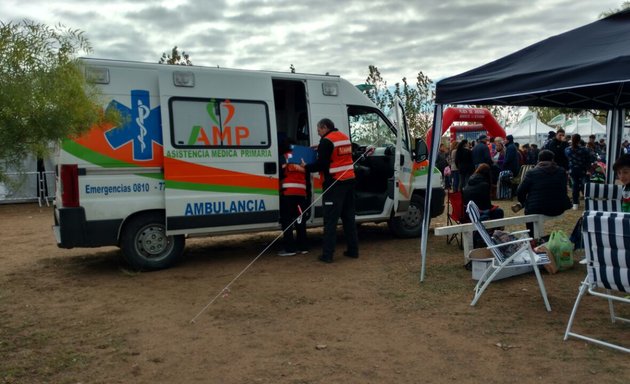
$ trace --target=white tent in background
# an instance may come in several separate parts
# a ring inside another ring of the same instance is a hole
[[[559,114],[546,123],[551,126],[563,126],[566,122],[566,115],[564,114]]]
[[[599,123],[589,112],[589,114],[571,118],[567,120],[563,126],[566,134],[580,134],[583,138],[593,134],[598,138],[606,138],[606,126]]]
[[[539,145],[539,148],[543,144],[547,137],[549,131],[555,131],[555,129],[545,124],[539,120],[536,113],[528,110],[526,114],[515,124],[506,129],[506,133],[512,135],[515,141],[522,145],[527,143],[532,144],[534,143]]]
[[[54,153],[56,153],[55,144],[49,144],[50,156],[43,159],[39,160],[33,155],[26,156],[17,167],[11,167],[4,163],[4,169],[6,178],[5,182],[0,182],[0,204],[22,202],[28,202],[39,201],[41,206],[44,196],[48,201],[53,199],[55,191],[55,166]],[[1,158],[0,162],[4,162]]]

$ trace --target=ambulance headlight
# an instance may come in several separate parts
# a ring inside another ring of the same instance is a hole
[[[338,96],[338,84],[336,83],[330,83],[324,82],[323,84],[322,82],[322,87],[323,95],[328,96]]]
[[[173,81],[175,86],[182,87],[195,87],[195,80],[194,73],[187,71],[173,71]]]
[[[86,67],[85,72],[86,80],[91,83],[102,84],[109,84],[110,80],[108,68],[100,67]]]

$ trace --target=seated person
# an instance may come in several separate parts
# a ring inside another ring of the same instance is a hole
[[[504,211],[498,206],[492,204],[491,197],[491,184],[492,178],[490,165],[484,163],[479,165],[473,174],[469,179],[467,185],[464,187],[462,196],[465,208],[470,200],[474,201],[479,208],[482,220],[504,218]]]
[[[538,156],[538,161],[537,165],[526,173],[518,187],[517,192],[517,196],[520,206],[524,207],[524,214],[543,214],[549,216],[557,216],[573,206],[567,194],[567,174],[564,168],[558,166],[554,161],[555,154],[549,150],[541,150]],[[527,223],[527,228],[533,237],[533,223]]]

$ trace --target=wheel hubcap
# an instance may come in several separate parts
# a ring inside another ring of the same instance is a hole
[[[151,258],[158,257],[164,254],[170,244],[168,235],[166,236],[163,228],[156,226],[149,226],[139,233],[136,244],[141,254]]]
[[[411,205],[408,210],[406,214],[402,217],[402,221],[404,225],[408,228],[413,228],[417,227],[420,223],[421,222],[421,218],[420,216],[421,210],[416,207],[413,205]]]

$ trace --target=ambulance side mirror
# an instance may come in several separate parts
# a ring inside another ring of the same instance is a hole
[[[423,139],[419,138],[418,137],[415,141],[414,161],[416,162],[420,162],[424,161],[428,159],[428,149],[426,144]]]

